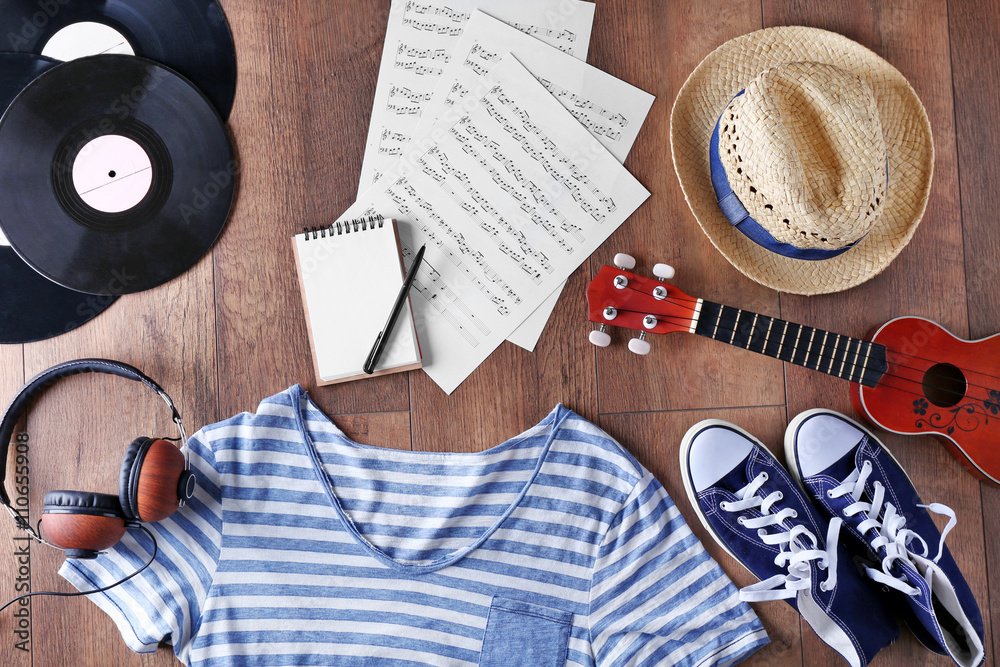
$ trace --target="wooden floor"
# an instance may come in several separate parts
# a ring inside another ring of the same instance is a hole
[[[655,340],[648,359],[628,354],[621,333],[611,348],[598,351],[587,342],[584,291],[591,273],[620,250],[634,254],[647,269],[660,260],[678,267],[677,286],[709,299],[854,336],[903,313],[932,318],[962,337],[977,338],[1000,331],[1000,227],[997,223],[1000,183],[1000,2],[996,0],[857,1],[839,0],[684,2],[673,0],[599,0],[589,62],[658,96],[626,165],[654,195],[572,278],[534,354],[506,343],[450,397],[419,372],[318,389],[314,386],[306,329],[293,268],[290,236],[302,227],[331,221],[354,201],[388,12],[387,0],[224,0],[239,55],[239,86],[230,128],[243,163],[237,203],[218,246],[196,268],[162,288],[124,298],[92,323],[54,340],[25,346],[0,346],[0,400],[6,402],[26,379],[56,363],[77,357],[102,356],[133,363],[161,382],[180,405],[190,430],[256,407],[260,400],[299,382],[351,437],[368,444],[429,450],[478,451],[534,425],[559,401],[605,428],[657,475],[713,555],[741,587],[754,580],[707,538],[684,496],[677,465],[677,444],[687,427],[706,417],[729,419],[777,447],[788,420],[804,409],[821,406],[852,413],[846,383],[697,337],[676,335]],[[787,24],[817,26],[844,34],[881,54],[907,77],[928,110],[935,137],[936,163],[930,207],[913,241],[883,275],[846,293],[808,298],[780,295],[743,277],[711,247],[683,200],[670,159],[669,112],[680,85],[705,55],[726,40],[759,28]],[[170,434],[170,423],[158,398],[116,377],[75,377],[54,387],[29,414],[31,519],[36,521],[45,490],[82,489],[115,493],[122,452],[136,435]],[[959,522],[947,541],[983,609],[991,665],[1000,614],[991,615],[991,599],[1000,599],[1000,491],[975,481],[934,440],[886,435],[885,440],[910,473],[925,501],[939,501],[956,509]],[[15,649],[17,623],[9,608],[0,618],[0,665],[21,666],[174,665],[169,647],[144,658],[128,652],[111,622],[86,599],[41,599],[31,604],[30,652]],[[773,642],[749,661],[761,665],[843,665],[785,603],[755,604]],[[899,642],[876,657],[875,665],[948,665],[950,661],[923,650],[905,629]],[[17,532],[0,516],[0,598],[13,597],[18,580]],[[30,567],[31,590],[70,590],[56,574],[61,554],[33,544]]]

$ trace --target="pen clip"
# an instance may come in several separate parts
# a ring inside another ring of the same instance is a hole
[[[379,332],[374,344],[367,358],[363,367],[363,372],[370,375],[375,372],[376,361],[375,360],[376,355],[379,351],[381,341],[385,334],[385,330]]]

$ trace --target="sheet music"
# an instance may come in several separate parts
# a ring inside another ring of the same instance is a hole
[[[466,97],[489,87],[489,71],[503,54],[510,53],[583,125],[621,162],[625,161],[656,97],[617,78],[566,54],[480,11],[475,11],[472,16],[421,116],[414,134],[418,136],[427,132],[443,114],[459,115]],[[561,286],[507,339],[530,351],[534,349],[562,290]]]
[[[450,112],[458,116],[465,98],[488,87],[490,71],[505,53],[510,53],[583,125],[621,162],[625,160],[655,100],[654,96],[597,68],[570,56],[480,11],[476,11],[472,15],[420,118],[414,134],[421,134],[434,124],[441,115]]]
[[[588,52],[595,7],[594,3],[577,0],[413,0],[392,0],[359,186],[360,196],[395,159],[412,136],[421,116],[473,12],[482,8],[519,30],[584,61]]]
[[[428,251],[416,278],[412,303],[427,372],[446,392],[450,393],[650,195],[587,130],[576,121],[514,57],[507,55],[491,69],[495,84],[474,104],[468,98],[465,113],[456,123],[444,118],[425,135],[416,136],[399,160],[343,216],[349,219],[374,209],[399,220],[404,259],[408,264],[416,249],[426,242]]]

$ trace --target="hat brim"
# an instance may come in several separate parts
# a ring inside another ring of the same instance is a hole
[[[816,28],[798,27],[774,27],[750,33],[726,42],[707,56],[690,75],[676,98],[671,115],[670,137],[673,163],[684,194],[697,221],[712,243],[736,268],[754,281],[782,292],[809,295],[841,291],[863,283],[883,271],[911,239],[926,209],[933,174],[934,152],[930,124],[923,105],[903,75],[874,52],[841,35]],[[802,61],[829,63],[858,74],[874,92],[888,152],[888,188],[882,214],[866,238],[844,254],[821,261],[796,260],[770,252],[734,229],[718,207],[710,176],[709,143],[717,119],[733,96],[764,70],[781,63]]]

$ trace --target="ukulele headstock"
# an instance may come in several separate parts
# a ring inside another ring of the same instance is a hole
[[[665,334],[678,331],[691,332],[700,301],[689,296],[666,281],[674,277],[674,269],[667,264],[656,264],[653,269],[655,279],[642,276],[631,272],[637,262],[630,256],[619,252],[614,259],[615,266],[604,266],[588,286],[587,292],[589,320],[600,327],[591,333],[589,339],[597,347],[608,347],[611,339],[607,332],[609,326],[639,331],[641,335],[629,341],[629,350],[640,355],[648,354],[650,346],[646,338],[649,333]]]

